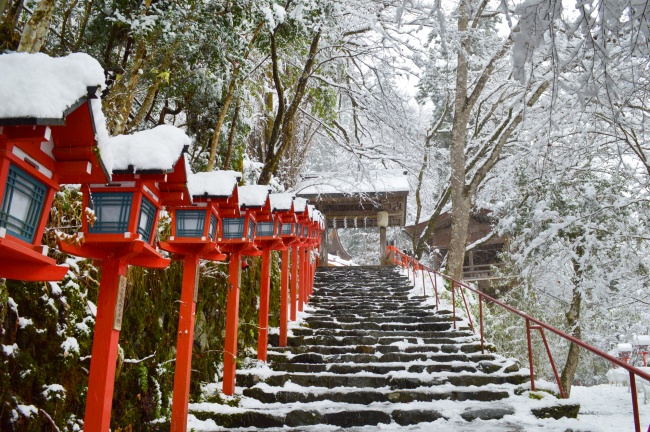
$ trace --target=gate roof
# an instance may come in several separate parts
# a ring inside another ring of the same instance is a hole
[[[369,171],[356,176],[338,173],[319,173],[305,176],[303,181],[296,186],[295,190],[297,196],[308,199],[313,204],[327,217],[328,228],[377,227],[377,212],[382,211],[388,212],[389,218],[388,226],[396,226],[403,227],[406,219],[406,203],[410,188],[405,171],[387,169]]]

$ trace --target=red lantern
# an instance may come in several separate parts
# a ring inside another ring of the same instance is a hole
[[[91,182],[105,183],[109,174],[98,156],[107,135],[103,122],[93,119],[103,119],[101,104],[97,98],[99,87],[104,81],[103,70],[95,60],[82,53],[60,58],[51,58],[43,54],[5,54],[0,57],[0,120],[0,278],[34,281],[45,280],[55,281],[63,279],[69,267],[56,264],[55,260],[47,256],[47,248],[40,245],[55,193],[61,184]]]

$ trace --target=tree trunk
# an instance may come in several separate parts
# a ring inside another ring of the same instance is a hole
[[[56,0],[41,0],[23,29],[20,42],[17,52],[36,53],[40,51],[46,39],[50,25]]]
[[[295,125],[295,122],[299,107],[305,95],[309,78],[312,72],[320,40],[321,33],[319,32],[314,35],[310,45],[309,55],[297,84],[295,92],[291,103],[282,117],[281,135],[277,134],[277,128],[275,124],[270,144],[267,148],[267,158],[258,180],[258,184],[269,184],[272,177],[276,172],[283,154],[290,143],[292,138]],[[274,144],[281,138],[282,142],[279,146]],[[280,116],[276,116],[276,122],[280,121]],[[278,71],[274,69],[274,77]]]
[[[108,129],[114,136],[123,133],[126,129],[135,96],[136,90],[140,75],[139,71],[147,60],[146,57],[146,43],[143,37],[138,43],[134,60],[127,74],[115,82],[108,97],[105,101],[106,112],[108,120]]]
[[[235,132],[239,114],[240,106],[240,102],[239,99],[236,103],[228,139],[228,143],[227,152],[224,161],[223,165],[223,169],[228,170],[229,168],[232,151]]]
[[[566,313],[567,325],[570,330],[570,335],[581,340],[581,328],[579,324],[582,298],[579,289],[579,282],[582,270],[576,261],[572,259],[572,262],[575,274],[574,280],[572,301],[568,312]],[[581,347],[571,342],[566,362],[561,374],[560,380],[566,396],[569,397],[572,385],[578,365]],[[580,247],[577,252],[578,256],[583,256]]]
[[[452,210],[451,215],[452,222],[451,231],[451,240],[447,264],[447,273],[453,278],[461,280],[471,200],[466,183],[466,165],[465,146],[467,135],[467,125],[471,108],[468,104],[467,92],[468,86],[468,69],[467,56],[469,52],[469,40],[466,34],[461,42],[461,48],[458,52],[457,57],[456,84],[454,106],[454,114],[451,137],[450,154],[451,173],[450,178]],[[468,24],[468,18],[465,2],[460,2],[459,8],[458,31],[462,34],[467,32]]]

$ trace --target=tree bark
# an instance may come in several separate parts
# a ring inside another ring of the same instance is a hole
[[[454,106],[454,114],[451,137],[450,154],[451,173],[450,178],[452,210],[451,240],[447,262],[447,273],[453,278],[461,280],[471,200],[466,183],[466,163],[465,146],[467,135],[467,126],[471,107],[468,104],[467,92],[468,86],[468,69],[467,56],[469,55],[468,18],[465,1],[459,3],[458,31],[464,35],[461,44],[461,48],[457,55],[456,84]]]
[[[35,53],[40,52],[43,45],[46,40],[56,2],[56,0],[41,0],[23,29],[19,46],[17,52]]]
[[[234,137],[236,129],[236,126],[238,119],[240,107],[239,99],[236,103],[228,139],[228,143],[227,152],[224,161],[223,165],[223,169],[228,170],[229,168],[233,145]]]
[[[582,271],[579,264],[573,259],[571,259],[575,275],[574,279],[572,299],[569,310],[566,314],[567,325],[570,330],[570,334],[577,339],[581,339],[581,328],[579,323],[580,317],[582,297],[579,288],[579,283]],[[560,377],[561,384],[567,397],[570,396],[571,387],[577,370],[581,348],[577,344],[571,343],[569,349],[566,362]],[[582,249],[580,246],[577,251],[578,256],[582,256]]]

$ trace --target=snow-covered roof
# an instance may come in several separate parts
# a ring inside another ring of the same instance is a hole
[[[648,335],[636,335],[634,338],[634,344],[637,345],[650,346],[650,336]]]
[[[265,204],[270,192],[269,187],[265,185],[249,185],[247,186],[242,186],[238,188],[238,195],[239,203],[240,207],[263,207]]]
[[[290,193],[272,193],[270,195],[271,211],[290,211],[296,194]]]
[[[113,154],[108,148],[108,135],[105,118],[101,108],[100,90],[106,86],[103,68],[95,59],[85,53],[75,53],[62,57],[54,58],[42,53],[29,54],[25,53],[0,54],[0,119],[39,119],[38,124],[62,124],[69,111],[77,106],[80,101],[88,97],[97,97],[90,100],[94,123],[97,144],[103,164],[109,174],[113,169]],[[89,95],[89,88],[97,88],[94,95]]]
[[[126,170],[131,166],[137,171],[150,170],[159,170],[168,171],[172,169],[181,156],[184,147],[191,143],[191,139],[180,129],[170,125],[160,125],[154,128],[137,132],[130,135],[120,135],[109,138],[109,144],[114,160],[113,171]]]
[[[304,198],[296,197],[294,200],[294,209],[295,213],[300,213],[304,212],[307,206],[308,200]]]
[[[307,205],[308,213],[308,217],[311,219],[313,219],[313,215],[315,208],[315,206],[310,204]]]
[[[387,170],[373,170],[362,174],[357,177],[339,173],[320,173],[317,175],[309,176],[295,187],[296,193],[303,195],[336,194],[360,194],[377,193],[400,192],[408,192],[410,189],[408,178],[403,170],[385,169]]]
[[[626,343],[619,343],[618,345],[617,343],[617,348],[618,352],[629,352],[633,351],[632,344]]]
[[[0,102],[0,118],[28,118],[61,119],[65,116],[67,110],[88,94],[88,87],[104,87],[105,83],[104,72],[99,63],[87,54],[79,53],[70,54],[64,57],[53,58],[45,54],[12,53],[0,55]]]
[[[323,229],[325,220],[323,214],[318,210],[314,210],[312,218],[313,218],[314,222],[317,222],[320,228]]]
[[[234,171],[212,171],[208,172],[193,173],[188,175],[188,190],[193,197],[205,196],[216,197],[231,197],[241,177],[241,173]]]

